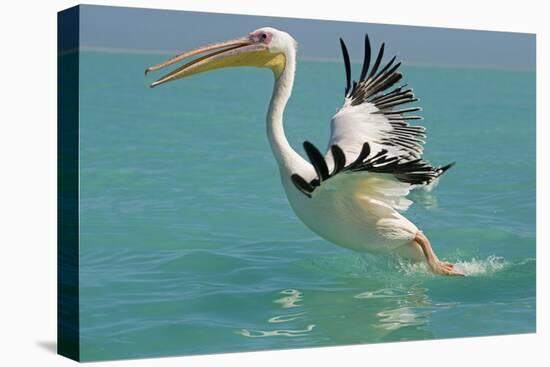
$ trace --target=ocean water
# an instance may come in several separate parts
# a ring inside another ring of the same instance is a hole
[[[428,134],[425,155],[434,165],[457,161],[433,192],[414,197],[416,204],[405,214],[427,234],[440,257],[457,263],[468,277],[452,278],[433,276],[422,267],[397,260],[358,254],[331,244],[309,231],[295,216],[287,202],[265,135],[265,116],[272,88],[271,72],[255,69],[234,69],[207,73],[151,89],[147,86],[153,79],[142,74],[145,67],[166,59],[166,55],[87,52],[81,53],[80,190],[81,256],[80,260],[81,354],[83,360],[95,360],[323,346],[535,332],[535,72],[405,66],[405,80],[420,98]],[[342,63],[300,61],[294,91],[285,116],[286,131],[292,145],[301,152],[301,142],[307,139],[322,147],[327,143],[330,118],[342,102],[345,78]]]

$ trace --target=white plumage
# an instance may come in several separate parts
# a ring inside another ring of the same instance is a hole
[[[290,204],[297,215],[310,229],[329,241],[352,250],[376,253],[393,253],[417,261],[425,261],[434,273],[449,275],[461,275],[453,266],[438,259],[425,235],[410,221],[402,215],[413,202],[406,198],[412,189],[433,184],[450,166],[434,167],[422,158],[425,131],[424,127],[412,125],[408,122],[422,118],[409,113],[420,111],[419,107],[403,107],[417,101],[411,89],[396,85],[402,78],[395,56],[382,67],[384,48],[383,43],[372,66],[370,42],[366,35],[363,67],[357,82],[351,80],[351,65],[345,43],[340,39],[345,64],[346,76],[346,90],[343,105],[332,118],[330,126],[331,130],[327,153],[323,154],[312,144],[306,141],[304,146],[309,162],[297,153],[289,144],[284,133],[283,122],[284,109],[292,91],[296,64],[297,43],[289,34],[272,28],[261,28],[242,38],[207,46],[182,54],[163,63],[147,69],[145,73],[165,67],[188,57],[209,51],[217,51],[189,62],[158,80],[152,86],[198,73],[231,66],[254,66],[272,69],[275,79],[273,93],[267,116],[267,135],[275,158],[278,164],[282,182]]]
[[[356,158],[365,142],[369,142],[373,153],[377,153],[384,149],[388,151],[388,155],[393,156],[400,156],[414,153],[413,151],[401,145],[392,146],[381,143],[385,140],[391,139],[395,130],[385,115],[379,114],[380,110],[372,103],[368,102],[352,107],[346,99],[346,104],[335,114],[331,120],[331,134],[328,146],[337,145],[341,147],[346,155],[346,160],[351,162]],[[418,157],[424,151],[418,141],[417,148],[414,152]]]

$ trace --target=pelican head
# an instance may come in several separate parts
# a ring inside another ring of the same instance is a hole
[[[294,57],[296,50],[296,41],[287,33],[273,28],[265,27],[254,31],[243,37],[200,47],[180,54],[164,62],[146,69],[145,74],[164,68],[186,59],[199,55],[205,54],[190,61],[170,72],[150,85],[153,87],[174,80],[200,73],[217,69],[242,66],[267,68],[271,69],[276,77],[283,73],[288,57]]]

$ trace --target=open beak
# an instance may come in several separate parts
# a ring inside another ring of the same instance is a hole
[[[174,80],[200,73],[217,69],[236,66],[246,66],[269,67],[271,62],[277,54],[271,54],[266,45],[252,41],[249,37],[241,38],[205,46],[190,51],[184,52],[164,62],[146,69],[145,74],[164,68],[186,59],[205,53],[207,54],[188,62],[165,75],[150,85],[152,87]]]

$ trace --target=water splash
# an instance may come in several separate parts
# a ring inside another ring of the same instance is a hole
[[[415,202],[417,204],[419,204],[428,210],[433,210],[438,208],[438,198],[430,192],[438,185],[438,179],[435,179],[430,185],[415,189],[410,194],[408,198]]]
[[[468,276],[490,275],[503,270],[510,264],[502,257],[491,255],[484,259],[473,258],[469,260],[461,260],[454,262],[457,270]],[[412,263],[405,260],[398,261],[398,271],[406,275],[413,275],[417,274],[434,275],[429,270],[425,263]]]
[[[458,261],[455,266],[460,271],[467,275],[473,276],[480,275],[492,274],[498,272],[502,270],[510,264],[504,259],[504,258],[492,255],[484,259],[479,259],[473,258],[469,261]]]

